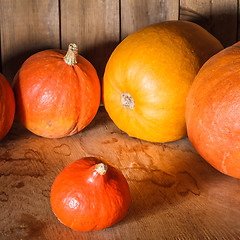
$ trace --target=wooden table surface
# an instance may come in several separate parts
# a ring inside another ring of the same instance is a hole
[[[240,239],[240,180],[222,174],[213,168],[200,157],[193,148],[187,138],[175,142],[164,144],[151,143],[130,137],[117,128],[108,116],[102,106],[93,122],[84,130],[73,136],[60,139],[48,139],[39,137],[28,131],[16,121],[8,135],[0,142],[0,240],[26,239],[57,240],[87,239],[102,240],[117,239],[121,240],[162,239]],[[50,189],[55,178],[62,169],[71,162],[84,156],[96,156],[106,159],[122,170],[130,185],[131,197],[131,204],[127,216],[119,223],[109,228],[100,231],[90,232],[77,232],[70,229],[59,222],[51,211],[50,200]]]

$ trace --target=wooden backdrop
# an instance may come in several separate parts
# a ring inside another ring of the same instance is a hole
[[[68,43],[73,42],[77,43],[81,54],[91,61],[96,68],[101,79],[105,65],[107,60],[115,46],[125,37],[138,29],[153,23],[168,20],[179,19],[192,21],[198,23],[209,31],[222,42],[224,46],[230,45],[239,40],[238,28],[239,0],[0,0],[1,63],[0,71],[4,73],[10,82],[23,61],[29,56],[34,53],[41,50],[51,48],[58,48],[67,49]]]

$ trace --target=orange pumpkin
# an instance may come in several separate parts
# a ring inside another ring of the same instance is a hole
[[[205,30],[196,24],[190,22],[180,21],[169,21],[149,26],[130,35],[119,44],[113,52],[107,64],[104,75],[103,84],[103,97],[105,107],[110,117],[119,128],[129,134],[130,136],[153,142],[166,142],[176,140],[186,136],[185,111],[186,98],[190,87],[199,69],[206,60],[223,48],[220,42]]]
[[[86,157],[75,161],[68,165],[56,178],[51,189],[51,203],[52,209],[58,219],[64,224],[74,230],[83,231],[100,230],[111,226],[118,222],[126,215],[130,202],[130,193],[128,184],[123,174],[118,169],[106,162],[103,162],[93,157]]]
[[[13,91],[9,83],[2,73],[0,73],[0,140],[2,140],[4,136],[8,133],[13,123],[15,112],[15,100]]]
[[[225,49],[208,60],[198,73],[190,90],[187,98],[186,109],[187,130],[190,141],[200,155],[214,167],[223,173],[240,179],[240,92],[240,78],[239,74],[240,70],[240,41],[238,43]]]
[[[17,115],[19,119],[25,126],[28,129],[34,133],[43,137],[56,138],[68,136],[80,131],[90,123],[96,114],[100,103],[100,83],[95,69],[86,59],[79,55],[76,44],[70,44],[68,52],[61,50],[46,50],[35,54],[26,60],[16,75],[14,81],[14,90],[16,95]]]

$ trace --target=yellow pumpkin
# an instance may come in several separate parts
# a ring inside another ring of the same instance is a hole
[[[152,25],[138,31],[130,35],[121,42],[113,52],[109,59],[105,70],[103,82],[103,101],[107,112],[116,125],[130,136],[153,142],[167,142],[177,140],[186,136],[185,112],[186,98],[191,85],[198,71],[205,61],[224,48],[217,39],[204,29],[198,25],[190,22],[182,21],[170,21]]]

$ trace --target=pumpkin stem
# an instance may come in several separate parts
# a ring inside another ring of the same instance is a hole
[[[65,56],[64,57],[65,62],[71,66],[75,65],[77,63],[78,49],[77,45],[74,43],[70,43],[68,47],[68,50]]]
[[[107,164],[102,163],[98,163],[97,165],[96,163],[95,170],[101,175],[105,175],[107,171],[108,167]]]
[[[121,94],[121,99],[123,106],[124,107],[129,109],[133,109],[134,107],[134,100],[130,94],[128,93],[124,93],[126,92],[122,93]]]

